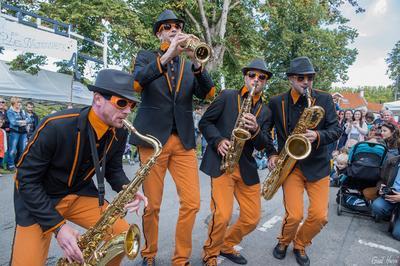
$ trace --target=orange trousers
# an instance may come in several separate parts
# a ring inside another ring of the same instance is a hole
[[[293,240],[295,249],[305,249],[306,246],[310,245],[312,240],[327,223],[329,192],[329,176],[323,178],[314,182],[308,182],[300,169],[296,168],[286,179],[283,184],[283,201],[286,213],[282,225],[281,234],[278,238],[280,243],[288,246]],[[303,224],[299,228],[299,226],[303,219],[304,200],[303,199],[304,189],[307,192],[309,200],[308,215]]]
[[[208,258],[218,256],[220,252],[229,253],[234,252],[233,247],[241,242],[244,237],[255,229],[260,219],[261,211],[260,184],[256,184],[248,187],[243,181],[240,174],[239,167],[236,167],[232,174],[224,174],[216,178],[211,178],[211,200],[210,205],[212,216],[208,228],[208,237],[203,247],[203,259],[205,262]],[[234,198],[236,199],[240,207],[240,212],[238,220],[228,228],[232,213]]]
[[[37,224],[33,224],[33,225],[25,227],[17,225],[14,240],[11,265],[16,266],[41,266],[45,265],[52,236],[52,233],[43,234],[41,227]],[[72,194],[63,198],[56,207],[59,213],[66,219],[86,229],[92,226],[97,222],[101,215],[102,209],[104,210],[107,207],[107,203],[100,209],[98,205],[98,199],[94,197],[88,197],[73,195]],[[116,235],[129,229],[129,225],[124,219],[119,219],[113,225],[111,234]],[[119,256],[109,263],[108,265],[119,265],[124,256]]]
[[[165,174],[168,169],[176,185],[180,205],[178,221],[176,225],[175,240],[175,249],[172,261],[172,265],[184,265],[188,262],[191,255],[192,245],[192,232],[195,221],[196,215],[200,207],[200,193],[197,158],[194,149],[186,150],[177,135],[172,134],[164,146],[161,154],[158,158],[156,163],[153,167],[143,183],[143,189],[144,193],[148,199],[148,206],[144,209],[144,213],[142,217],[145,244],[141,252],[142,257],[155,257],[158,249],[158,237],[159,215],[163,192]],[[145,163],[153,152],[153,148],[139,147],[139,152],[141,163]]]

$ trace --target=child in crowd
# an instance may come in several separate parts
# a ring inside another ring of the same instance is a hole
[[[336,151],[333,152],[334,161],[333,166],[333,170],[331,173],[330,178],[330,182],[331,186],[339,186],[340,175],[345,174],[346,169],[348,165],[348,154],[343,150],[342,152]]]

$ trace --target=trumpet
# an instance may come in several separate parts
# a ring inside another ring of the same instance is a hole
[[[192,50],[194,53],[195,58],[200,64],[204,64],[209,61],[209,60],[212,55],[212,49],[209,45],[204,42],[200,41],[200,39],[194,35],[190,34],[188,34],[189,37],[186,42],[183,46],[183,48]]]

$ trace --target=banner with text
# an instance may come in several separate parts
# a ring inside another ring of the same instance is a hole
[[[0,17],[0,45],[6,49],[17,50],[23,51],[60,59],[65,60],[70,60],[73,54],[77,52],[77,42],[76,40],[28,26],[15,22],[10,21]]]

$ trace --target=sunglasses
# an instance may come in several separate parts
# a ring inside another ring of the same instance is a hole
[[[303,82],[306,77],[308,81],[313,81],[314,77],[313,75],[300,75],[296,76],[298,82]]]
[[[258,77],[258,79],[262,81],[266,80],[268,76],[264,74],[260,74],[256,72],[251,71],[250,70],[247,74],[248,77],[252,79],[256,77]]]
[[[0,103],[5,104],[5,101],[0,101]]]
[[[178,30],[181,30],[183,27],[181,23],[165,23],[160,26],[159,32],[163,30],[170,31],[172,28],[173,27]]]
[[[131,110],[135,108],[136,104],[136,102],[128,100],[124,98],[119,97],[114,95],[104,95],[102,96],[106,99],[118,109],[122,110],[129,106]]]

